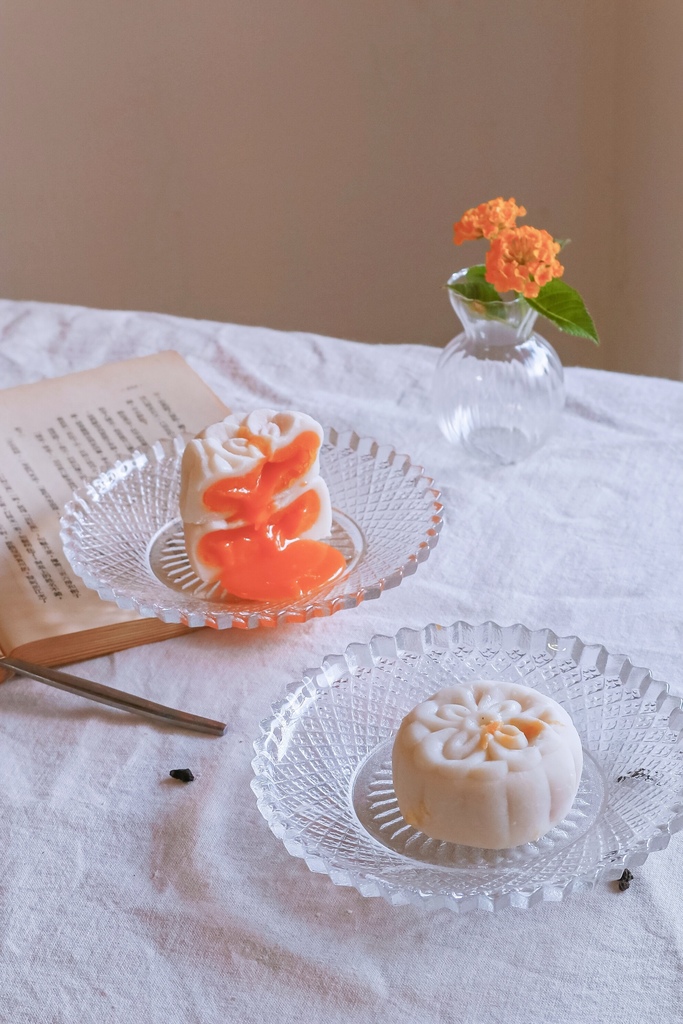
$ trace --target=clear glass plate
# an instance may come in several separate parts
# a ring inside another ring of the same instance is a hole
[[[146,616],[193,627],[210,626],[215,628],[271,626],[329,615],[378,596],[415,572],[436,544],[442,524],[442,506],[432,480],[406,456],[371,439],[327,429],[321,452],[321,471],[329,487],[333,508],[333,530],[330,542],[342,552],[347,562],[347,572],[335,583],[294,603],[263,603],[233,598],[217,585],[205,585],[193,572],[186,554],[178,504],[181,458],[187,439],[161,440],[146,451],[133,453],[74,494],[61,519],[61,538],[67,559],[76,574],[103,598]]]
[[[292,686],[261,726],[263,736],[255,742],[253,787],[261,813],[292,855],[303,858],[311,871],[327,873],[335,884],[356,887],[363,896],[379,896],[391,903],[464,911],[528,908],[542,901],[558,901],[574,890],[592,887],[599,878],[618,879],[625,867],[640,866],[651,852],[666,848],[672,834],[683,827],[683,701],[627,658],[573,637],[558,637],[549,629],[532,631],[519,624],[504,628],[490,621],[476,626],[461,621],[447,627],[431,624],[421,631],[404,628],[394,637],[377,636],[368,644],[351,644],[343,655],[331,655]],[[410,709],[445,685],[479,679],[497,679],[533,686],[556,700],[570,713],[584,746],[584,768],[577,798],[567,818],[538,841],[502,851],[482,850],[433,840],[406,824],[400,813],[392,787],[391,750],[401,720]]]

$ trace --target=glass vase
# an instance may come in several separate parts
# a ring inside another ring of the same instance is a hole
[[[468,298],[449,288],[450,301],[465,330],[446,346],[438,363],[433,390],[434,407],[440,429],[449,441],[461,445],[469,454],[484,461],[501,464],[515,463],[539,448],[556,427],[565,399],[563,368],[558,356],[550,343],[533,330],[537,314],[521,295],[509,301],[484,302]],[[466,275],[466,269],[452,275],[447,284],[452,285]]]

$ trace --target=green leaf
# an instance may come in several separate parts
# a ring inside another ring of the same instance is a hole
[[[540,314],[545,317],[566,333],[592,340],[595,344],[599,344],[599,339],[593,322],[579,293],[559,279],[554,279],[541,288],[536,299],[527,298],[528,304]]]
[[[467,269],[465,276],[464,274],[465,279],[472,280],[482,279],[485,278],[486,269],[485,265],[473,265]]]
[[[468,268],[467,273],[455,283],[447,285],[452,290],[466,298],[481,302],[501,302],[501,296],[494,287],[485,280],[485,265],[479,265]]]

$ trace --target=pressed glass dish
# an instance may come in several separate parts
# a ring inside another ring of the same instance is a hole
[[[286,697],[273,708],[255,748],[253,787],[261,813],[292,855],[303,858],[311,871],[327,873],[335,884],[355,887],[363,896],[379,896],[391,903],[461,911],[529,908],[542,901],[560,901],[572,891],[591,888],[598,879],[617,880],[625,868],[643,864],[649,853],[666,848],[673,833],[683,827],[683,702],[647,671],[599,645],[585,645],[577,636],[559,637],[549,629],[531,631],[519,623],[505,628],[490,621],[477,626],[459,621],[448,627],[431,624],[421,631],[404,628],[395,637],[377,636],[368,644],[351,644],[342,655],[330,655],[289,688]],[[434,841],[405,823],[399,811],[392,785],[391,758],[393,739],[404,716],[414,706],[445,685],[490,678],[533,686],[558,701],[571,715],[584,747],[584,767],[577,797],[567,817],[538,841],[498,852]]]
[[[321,471],[328,485],[333,508],[333,527],[330,542],[343,553],[348,567],[340,580],[295,602],[255,602],[231,597],[216,584],[208,586],[196,577],[187,558],[178,507],[181,458],[187,439],[161,440],[144,452],[135,452],[76,492],[63,511],[60,534],[67,559],[75,572],[104,599],[144,615],[193,627],[250,628],[305,621],[360,604],[399,584],[425,560],[437,542],[442,523],[442,506],[432,480],[406,456],[352,432],[340,434],[329,428],[320,454]]]

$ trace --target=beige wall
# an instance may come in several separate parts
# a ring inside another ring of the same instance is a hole
[[[451,225],[465,207],[497,195],[513,195],[529,209],[528,221],[570,239],[565,279],[582,291],[604,338],[601,350],[545,330],[566,362],[674,376],[681,370],[680,233],[680,73],[681,11],[677,2],[576,0],[572,3],[402,0],[1,0],[0,13],[0,295],[117,308],[147,309],[373,341],[444,344],[459,328],[441,286],[452,271],[481,257],[477,244],[455,249]],[[672,203],[679,234],[671,229]],[[667,308],[649,300],[662,294]]]

